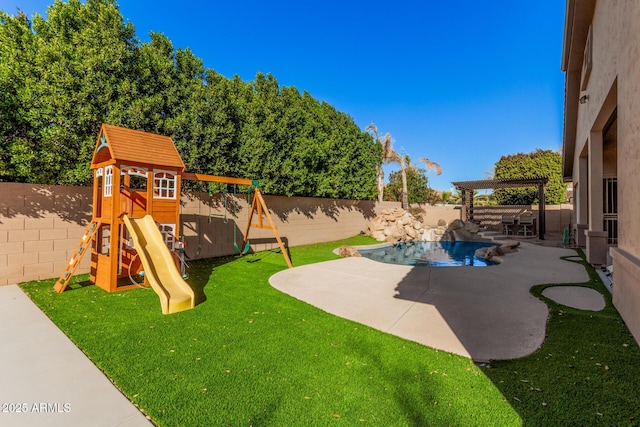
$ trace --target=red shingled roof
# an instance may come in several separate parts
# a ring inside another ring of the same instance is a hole
[[[91,167],[110,160],[127,165],[141,165],[176,168],[184,172],[185,166],[171,138],[166,136],[109,125],[103,123],[97,142]],[[104,134],[106,141],[106,146],[101,142]]]

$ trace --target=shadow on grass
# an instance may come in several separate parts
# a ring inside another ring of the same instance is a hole
[[[86,274],[79,276],[80,280],[75,279],[77,280],[72,279],[67,286],[65,292],[72,290],[80,289],[91,286],[95,286],[94,285],[88,278]],[[82,277],[84,277],[84,279],[80,279]]]
[[[274,237],[251,239],[249,241],[251,245],[278,245],[278,242],[274,235]],[[253,254],[257,255],[263,252],[269,252],[282,254],[282,250],[279,247],[264,251],[266,250],[255,251],[251,249],[246,253]],[[286,236],[281,238],[281,240],[289,257],[289,259],[293,262],[289,245],[289,241]],[[260,260],[261,258],[252,259],[253,262]]]
[[[189,275],[186,281],[193,290],[195,297],[195,306],[205,302],[207,298],[204,289],[208,283],[209,279],[214,268],[225,264],[234,261],[236,257],[230,256],[225,257],[196,260],[189,262],[189,267],[187,271]],[[66,292],[80,289],[96,285],[89,280],[88,274],[83,274],[74,277],[69,283],[67,287]],[[144,289],[153,290],[150,286],[143,286],[144,277],[137,275],[132,278],[124,278],[118,279],[118,286],[128,286],[135,284]],[[126,292],[125,289],[119,292]]]
[[[640,421],[640,392],[637,387],[637,379],[640,375],[640,349],[612,303],[611,295],[602,283],[592,266],[587,263],[582,252],[578,250],[581,260],[577,261],[574,257],[562,257],[568,262],[576,262],[583,265],[589,274],[589,281],[572,285],[595,289],[605,298],[606,307],[599,311],[582,310],[559,304],[542,295],[542,290],[558,284],[543,284],[532,287],[531,293],[545,302],[549,308],[546,339],[540,349],[529,356],[514,360],[495,361],[481,368],[485,375],[490,379],[521,417],[524,425],[638,425]],[[571,286],[563,282],[561,286]]]
[[[215,268],[231,262],[235,260],[236,256],[225,256],[225,257],[202,259],[189,262],[189,267],[187,270],[189,276],[186,281],[194,291],[195,299],[195,305],[199,305],[207,300],[207,298],[204,290],[209,282],[211,274]]]
[[[190,261],[187,269],[188,277],[186,281],[194,291],[196,305],[203,303],[207,300],[205,289],[207,285],[211,284],[211,276],[215,268],[235,261],[241,259],[248,263],[256,263],[261,261],[266,257],[274,253],[281,253],[280,249],[275,249],[254,253],[250,253],[246,255],[231,255],[220,257],[202,259]]]

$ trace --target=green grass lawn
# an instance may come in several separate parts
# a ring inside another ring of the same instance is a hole
[[[273,250],[240,257],[191,262],[189,283],[195,288],[199,303],[193,310],[162,316],[157,295],[151,290],[139,289],[109,294],[94,286],[80,286],[87,276],[79,276],[71,290],[59,295],[51,289],[55,280],[25,283],[20,285],[41,308],[158,426],[266,425],[289,426],[296,425],[495,426],[524,425],[636,425],[640,420],[637,384],[640,372],[640,352],[609,300],[603,313],[582,312],[551,304],[547,342],[535,355],[513,361],[493,363],[491,368],[478,368],[471,360],[410,342],[324,312],[273,289],[268,283],[269,276],[287,267],[281,254]],[[294,266],[338,258],[330,251],[340,245],[372,243],[368,238],[357,236],[349,240],[290,248]],[[589,286],[603,287],[594,276]]]
[[[482,370],[498,387],[527,425],[616,426],[639,426],[640,420],[640,352],[636,343],[611,301],[611,297],[594,270],[584,259],[584,254],[579,252],[590,277],[589,282],[578,284],[598,290],[606,298],[606,308],[598,312],[578,310],[558,304],[542,295],[542,291],[553,284],[534,286],[531,293],[546,302],[549,308],[546,339],[541,349],[528,357],[515,360],[494,362],[491,368]]]

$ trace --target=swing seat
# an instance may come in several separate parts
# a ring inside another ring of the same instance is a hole
[[[236,252],[240,253],[240,251],[242,255],[244,255],[248,253],[250,249],[250,243],[248,240],[244,248],[241,252],[240,248],[237,243],[234,242],[234,248],[236,251]]]

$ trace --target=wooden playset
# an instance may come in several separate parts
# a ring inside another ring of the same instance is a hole
[[[171,299],[167,294],[178,293],[175,276],[173,272],[179,265],[177,253],[180,243],[180,192],[182,179],[248,186],[253,194],[250,213],[241,248],[249,248],[248,238],[251,227],[272,229],[288,267],[292,266],[290,259],[255,180],[188,173],[184,172],[185,166],[171,138],[165,136],[103,124],[98,136],[91,165],[93,172],[93,202],[92,219],[54,288],[58,292],[64,291],[68,284],[83,255],[91,247],[91,282],[108,292],[123,290],[139,286],[124,279],[145,271],[144,285],[151,285],[159,295],[162,303],[163,297]],[[159,234],[152,233],[140,225],[144,216],[150,216],[156,224]],[[193,307],[193,297],[190,302],[172,310],[163,304],[163,312],[174,312]],[[166,260],[160,246],[165,247],[175,260],[171,266],[166,266]],[[157,235],[163,243],[145,255],[142,246],[151,248]],[[167,268],[171,269],[171,275],[167,274]]]

